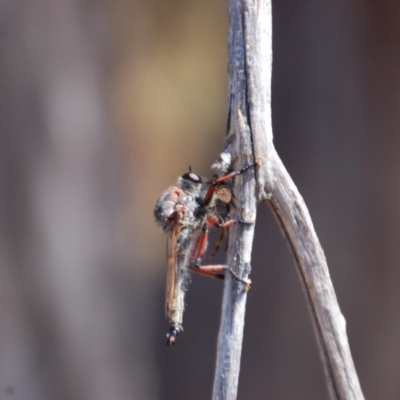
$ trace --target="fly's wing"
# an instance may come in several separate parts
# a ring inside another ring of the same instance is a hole
[[[208,211],[213,216],[220,222],[222,222],[228,219],[230,214],[231,206],[234,206],[234,200],[232,192],[229,186],[221,184],[216,186],[214,195],[215,199],[215,206]],[[218,252],[224,236],[226,228],[221,228],[213,251],[210,258],[213,258]]]
[[[166,291],[166,314],[171,326],[182,328],[182,322],[183,318],[185,294],[189,272],[188,264],[191,253],[191,245],[190,230],[182,228],[177,223],[168,235],[167,244],[167,268]]]
[[[177,270],[178,266],[177,253],[177,236],[179,228],[177,224],[175,224],[172,230],[168,233],[167,238],[167,259],[166,282],[166,315],[169,320],[171,320],[171,316],[172,310],[176,309],[175,300],[176,289],[177,283]]]
[[[227,204],[231,202],[232,198],[232,193],[230,189],[227,185],[219,185],[215,187],[215,195],[219,201],[220,200],[223,203]]]

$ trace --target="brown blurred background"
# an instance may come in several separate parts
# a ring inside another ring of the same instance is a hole
[[[0,399],[43,400],[190,400],[210,399],[222,289],[220,282],[195,277],[188,292],[184,334],[173,350],[165,346],[166,323],[164,316],[165,237],[154,225],[152,210],[158,195],[191,165],[198,174],[209,175],[209,167],[222,148],[225,131],[227,85],[226,50],[227,20],[226,1],[207,0],[107,0],[95,1],[57,0],[1,0],[0,13]],[[342,310],[346,318],[352,351],[366,399],[392,400],[400,399],[400,134],[400,2],[387,0],[353,1],[282,0],[273,2],[274,30],[273,121],[276,147],[305,199],[324,249]],[[253,284],[249,297],[238,399],[327,399],[327,394],[311,323],[293,263],[285,243],[267,207],[259,207],[252,276]]]

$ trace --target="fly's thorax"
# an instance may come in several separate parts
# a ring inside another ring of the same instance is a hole
[[[197,202],[192,197],[185,199],[187,200],[185,204],[184,211],[181,215],[183,216],[178,221],[183,236],[189,235],[200,227],[202,220],[199,216],[199,211],[201,208]]]

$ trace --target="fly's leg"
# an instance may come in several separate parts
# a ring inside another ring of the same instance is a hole
[[[224,275],[220,272],[225,270],[224,266],[202,266],[201,264],[204,258],[205,253],[207,248],[208,240],[208,226],[205,220],[202,227],[202,231],[199,237],[194,251],[193,262],[190,267],[191,271],[199,274],[205,276],[217,279],[224,279]]]
[[[208,226],[216,227],[221,229],[221,232],[217,242],[216,248],[213,250],[212,258],[218,250],[221,242],[223,238],[223,230],[238,222],[235,220],[229,220],[224,222],[220,222],[217,217],[212,215],[208,215],[205,220],[202,227],[202,231],[196,245],[196,248],[194,252],[194,264],[193,262],[195,268],[202,268],[201,265],[203,259],[207,248],[208,240]]]
[[[211,217],[207,217],[203,224],[201,233],[197,241],[196,246],[194,250],[193,261],[190,267],[191,271],[200,275],[209,277],[217,279],[224,279],[224,273],[227,267],[222,265],[208,266],[201,266],[207,248],[208,240],[208,227],[207,220]]]
[[[240,277],[227,265],[203,265],[199,266],[192,266],[191,271],[200,275],[216,279],[225,280],[225,271],[229,271],[233,278],[244,285],[244,290],[247,291],[250,289],[251,283],[251,279],[245,279]]]
[[[220,228],[219,234],[217,239],[216,244],[212,253],[210,257],[211,258],[215,257],[215,256],[218,252],[224,237],[225,228]]]
[[[224,221],[220,214],[215,210],[214,211],[217,223],[216,221],[215,225],[213,222],[208,221],[209,224],[218,228],[219,226],[219,233],[216,242],[215,246],[210,256],[210,258],[214,258],[215,256],[218,252],[222,243],[224,236],[225,232],[225,228],[223,227]],[[210,215],[208,218],[212,217]]]
[[[240,278],[228,265],[201,265],[207,247],[208,237],[207,223],[212,226],[219,227],[224,229],[242,221],[230,220],[221,223],[213,216],[207,216],[207,222],[203,224],[202,232],[198,240],[195,251],[194,264],[190,267],[192,272],[205,276],[217,279],[225,279],[225,272],[229,271],[233,278],[244,285],[246,292],[250,287],[252,280]]]
[[[244,224],[248,223],[247,222],[240,220],[235,220],[231,219],[226,221],[221,224],[218,220],[218,219],[214,217],[210,214],[207,218],[207,222],[212,226],[219,227],[222,229],[225,229],[229,227],[238,223]],[[244,285],[246,291],[250,288],[251,282],[251,280],[242,278],[235,273],[229,266],[223,266],[225,270],[228,270],[231,274],[233,278]],[[218,247],[220,246],[217,243]]]
[[[238,171],[231,172],[224,175],[218,178],[218,177],[214,178],[213,180],[209,182],[209,186],[206,195],[204,199],[204,205],[208,205],[210,203],[215,191],[216,186],[244,173],[251,168],[255,166],[260,167],[261,166],[261,162],[259,158],[257,158],[254,163],[247,165]]]
[[[225,278],[225,271],[229,268],[225,265],[203,265],[199,266],[193,266],[191,267],[191,271],[205,277],[207,277],[215,279],[224,280]]]
[[[248,170],[253,167],[260,167],[261,165],[261,159],[257,158],[254,163],[247,165],[238,171],[234,171],[226,174],[221,177],[217,178],[212,181],[212,183],[219,184],[224,182],[237,176],[242,174]]]

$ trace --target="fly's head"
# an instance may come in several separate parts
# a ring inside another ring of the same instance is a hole
[[[184,193],[191,198],[195,198],[200,196],[202,190],[204,185],[203,179],[193,172],[189,171],[189,172],[184,174],[178,178],[177,186],[181,188]]]

